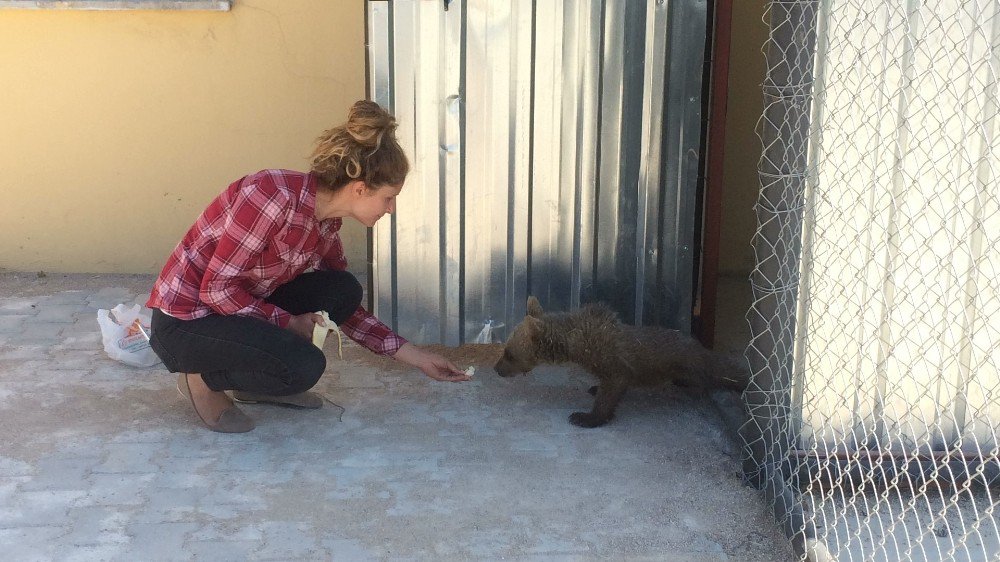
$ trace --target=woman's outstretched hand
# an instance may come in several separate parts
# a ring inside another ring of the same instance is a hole
[[[452,362],[437,354],[421,349],[410,343],[405,343],[393,357],[398,360],[418,368],[432,379],[440,381],[455,382],[467,381],[471,379],[466,373],[457,368]]]

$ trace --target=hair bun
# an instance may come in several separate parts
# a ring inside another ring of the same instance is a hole
[[[380,147],[383,137],[387,132],[391,134],[395,129],[397,125],[395,118],[375,102],[367,100],[361,100],[354,103],[350,110],[345,128],[349,135],[360,145],[376,150]]]
[[[354,103],[350,109],[347,122],[323,132],[317,140],[312,156],[312,172],[317,173],[325,184],[335,191],[352,180],[361,179],[371,190],[386,185],[398,186],[402,184],[409,170],[409,163],[395,135],[397,124],[395,118],[375,102],[363,100]]]

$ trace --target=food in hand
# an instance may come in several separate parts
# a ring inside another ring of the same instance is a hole
[[[322,317],[322,322],[314,324],[312,339],[313,344],[322,349],[329,331],[333,331],[337,334],[338,340],[338,357],[342,359],[342,333],[336,323],[332,321],[326,311],[318,311],[315,313]]]

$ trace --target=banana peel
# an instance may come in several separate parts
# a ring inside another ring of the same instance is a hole
[[[322,322],[314,324],[312,339],[312,343],[322,350],[328,334],[331,330],[336,333],[338,340],[338,357],[342,360],[342,333],[337,324],[330,319],[327,311],[319,311],[315,312],[322,317]]]

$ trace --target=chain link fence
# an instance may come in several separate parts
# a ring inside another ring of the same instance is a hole
[[[772,31],[766,47],[765,110],[758,129],[764,146],[759,171],[762,187],[756,208],[759,227],[754,239],[757,265],[752,274],[751,342],[746,354],[755,377],[744,396],[750,419],[741,431],[746,444],[743,471],[748,482],[761,489],[802,559],[854,561],[1000,560],[997,514],[1000,501],[1000,179],[998,175],[998,77],[1000,73],[1000,0],[790,0],[770,2],[766,18]]]

